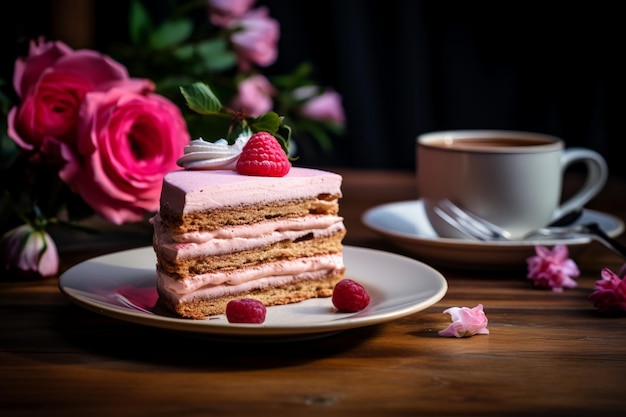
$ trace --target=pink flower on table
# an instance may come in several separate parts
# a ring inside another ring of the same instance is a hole
[[[233,101],[233,107],[238,110],[241,110],[246,116],[257,117],[272,110],[273,106],[272,96],[276,94],[276,90],[272,85],[267,78],[261,75],[254,75],[241,82],[238,86],[238,94]]]
[[[626,281],[607,268],[604,268],[601,272],[602,279],[595,282],[595,290],[587,297],[600,311],[607,312],[613,312],[626,311]]]
[[[445,329],[438,332],[439,336],[450,337],[455,337],[459,338],[464,337],[469,337],[478,334],[489,334],[489,330],[487,328],[488,320],[484,312],[482,303],[477,305],[478,306],[472,308],[464,307],[452,307],[445,310],[443,314],[449,314],[451,317],[452,323]]]
[[[553,292],[562,292],[564,288],[573,288],[577,286],[577,282],[571,278],[576,277],[581,273],[573,260],[568,258],[569,254],[566,245],[557,245],[551,250],[543,246],[538,245],[534,247],[537,255],[527,258],[528,273],[527,278],[533,280],[535,286],[552,288]]]
[[[77,154],[74,161],[67,164],[60,172],[61,177],[101,217],[116,224],[143,220],[143,213],[156,211],[158,207],[163,176],[170,170],[178,169],[176,161],[184,152],[184,146],[188,144],[190,139],[186,124],[178,107],[165,98],[153,92],[154,86],[150,80],[132,79],[118,84],[105,92],[92,92],[87,94],[80,112],[77,141]]]
[[[228,28],[235,30],[231,36],[231,41],[236,55],[237,55],[239,67],[242,71],[249,71],[253,64],[261,66],[269,66],[275,62],[278,53],[277,46],[280,35],[280,27],[278,21],[270,17],[268,9],[264,6],[246,13],[242,18],[232,21]]]
[[[233,20],[242,16],[247,12],[248,12],[256,0],[207,0],[207,4],[209,9],[209,19],[214,25],[222,27],[227,27]]]
[[[57,249],[55,243],[47,233],[42,229],[35,229],[29,224],[24,224],[13,229],[5,233],[2,239],[0,256],[5,270],[15,270],[25,275],[38,275],[44,277],[52,276],[57,274],[59,266],[59,258]]]
[[[73,147],[76,140],[76,128],[79,110],[85,95],[89,92],[106,90],[111,83],[127,79],[128,75],[125,67],[107,56],[91,50],[81,50],[75,51],[62,42],[47,42],[42,39],[31,42],[28,56],[16,59],[13,84],[21,103],[11,109],[8,118],[8,134],[21,148],[33,152],[35,156],[53,162],[62,163],[63,158],[60,154],[64,149]]]

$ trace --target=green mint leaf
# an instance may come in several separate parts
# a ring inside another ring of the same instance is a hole
[[[207,115],[220,113],[223,106],[208,85],[200,82],[196,82],[188,86],[181,86],[180,90],[187,103],[188,107],[192,110],[198,113]]]

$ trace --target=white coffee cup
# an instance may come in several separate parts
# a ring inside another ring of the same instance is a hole
[[[601,191],[607,181],[608,169],[605,159],[597,152],[583,148],[565,148],[564,141],[557,137],[540,133],[494,130],[458,130],[426,133],[417,137],[417,175],[418,193],[423,201],[426,214],[435,231],[442,237],[468,239],[464,235],[440,218],[433,210],[438,201],[448,199],[508,231],[514,239],[521,239],[529,232],[546,225],[569,211],[581,208]],[[586,182],[566,201],[561,201],[563,180],[566,169],[575,163],[582,163],[586,168]]]

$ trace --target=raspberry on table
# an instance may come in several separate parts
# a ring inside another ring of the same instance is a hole
[[[275,137],[267,132],[258,132],[252,135],[244,147],[240,155],[236,165],[236,171],[243,175],[260,176],[281,177],[286,175],[292,166],[286,154]]]
[[[335,287],[332,296],[332,304],[341,312],[356,312],[361,310],[368,306],[370,301],[370,296],[366,289],[359,283],[351,279],[345,278],[338,282]]]
[[[240,299],[232,300],[226,305],[226,316],[229,323],[248,323],[259,324],[265,322],[266,312],[266,307],[261,301],[249,298],[244,298]]]

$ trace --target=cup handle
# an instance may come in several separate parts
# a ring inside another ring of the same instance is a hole
[[[601,191],[606,183],[608,176],[608,167],[604,158],[596,152],[589,149],[581,148],[567,148],[563,153],[561,159],[561,175],[563,176],[567,168],[575,162],[580,162],[586,165],[587,171],[586,179],[584,185],[571,197],[560,205],[555,211],[552,220],[560,217],[566,213],[571,211],[580,209]]]

